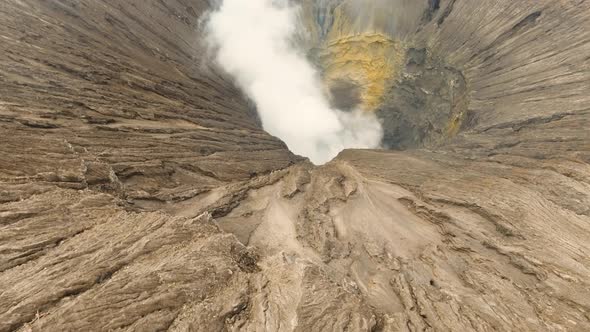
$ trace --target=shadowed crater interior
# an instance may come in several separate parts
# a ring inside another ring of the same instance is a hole
[[[392,149],[402,149],[434,146],[457,134],[466,125],[464,121],[467,109],[467,99],[466,80],[460,71],[431,56],[426,49],[409,48],[406,53],[406,61],[402,75],[390,85],[384,96],[383,101],[376,111],[377,115],[382,121],[384,132],[383,143],[384,147]]]

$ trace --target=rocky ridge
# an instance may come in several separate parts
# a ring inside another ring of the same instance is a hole
[[[457,130],[435,144],[404,151],[344,151],[333,161],[319,168],[290,153],[281,141],[264,133],[253,110],[222,72],[207,62],[198,19],[209,6],[206,0],[133,1],[5,0],[0,7],[0,250],[0,331],[77,331],[81,330],[180,331],[590,331],[590,108],[590,3],[586,1],[426,1],[413,10],[419,19],[402,36],[418,50],[423,49],[464,76],[466,101],[457,121]]]

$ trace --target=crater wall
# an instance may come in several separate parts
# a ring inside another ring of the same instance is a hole
[[[374,18],[388,27],[378,31],[402,56],[392,63],[393,78],[384,79],[382,102],[375,107],[389,128],[385,141],[397,150],[345,150],[329,164],[317,167],[290,153],[282,142],[264,132],[251,108],[223,71],[208,63],[198,19],[211,6],[207,0],[78,1],[3,0],[0,9],[0,331],[451,331],[590,331],[590,129],[590,2],[581,0],[411,1],[375,2],[356,10],[374,10],[376,4],[390,6]],[[331,33],[337,2],[319,1],[303,8],[316,16],[305,40],[313,46]],[[370,11],[337,31],[357,36],[369,24]],[[355,89],[343,87],[344,96]]]

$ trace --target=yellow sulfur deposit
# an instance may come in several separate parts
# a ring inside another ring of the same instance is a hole
[[[381,102],[386,89],[387,82],[394,78],[403,61],[403,50],[399,42],[395,42],[383,34],[379,33],[363,33],[363,34],[344,36],[327,41],[320,55],[320,61],[324,71],[324,82],[329,86],[339,81],[348,81],[353,82],[361,88],[361,106],[363,110],[370,111],[374,110]]]
[[[388,33],[377,28],[374,21],[377,10],[365,20],[354,18],[347,14],[347,10],[344,6],[340,6],[334,10],[334,20],[330,30],[324,41],[319,54],[319,63],[323,70],[324,82],[328,87],[332,86],[337,82],[352,82],[360,88],[361,108],[366,111],[373,111],[378,107],[382,100],[388,82],[396,77],[404,60],[404,49],[400,41],[392,39]]]
[[[332,106],[344,111],[359,109],[369,113],[380,111],[378,115],[389,127],[384,128],[391,138],[405,136],[404,140],[392,144],[409,144],[422,145],[440,142],[459,133],[467,117],[468,100],[465,91],[466,80],[458,71],[444,65],[444,59],[433,60],[425,45],[407,37],[412,32],[413,22],[419,22],[424,12],[422,7],[413,5],[414,0],[301,0],[303,4],[300,17],[302,28],[297,40],[321,73],[326,92],[331,98]],[[403,128],[400,123],[410,123]],[[406,72],[406,61],[409,65]]]

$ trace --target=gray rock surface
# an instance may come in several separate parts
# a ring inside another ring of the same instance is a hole
[[[416,17],[400,37],[465,77],[466,104],[457,122],[457,131],[403,151],[344,151],[333,161],[319,168],[290,153],[281,141],[265,133],[251,108],[229,78],[207,62],[198,20],[210,4],[197,0],[50,0],[3,0],[0,9],[0,331],[589,331],[590,321],[590,1],[521,0],[469,1],[426,1],[417,5],[400,1]],[[433,113],[408,118],[431,121]],[[400,82],[391,84],[392,94],[401,87]]]

